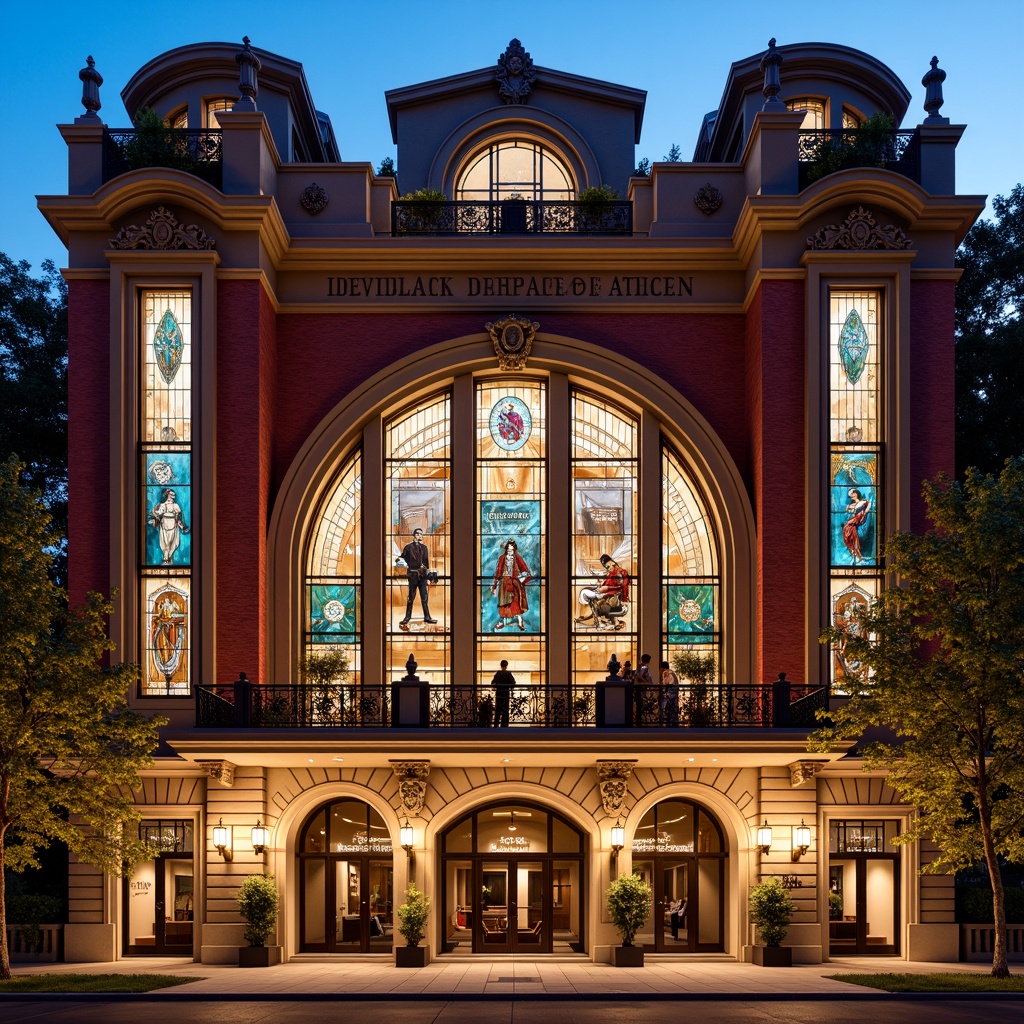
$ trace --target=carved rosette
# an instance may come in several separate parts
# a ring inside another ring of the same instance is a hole
[[[144,225],[131,225],[123,227],[114,237],[108,240],[108,245],[113,249],[173,250],[177,249],[210,250],[215,249],[215,240],[196,224],[184,224],[165,208],[161,206],[152,211]]]
[[[608,816],[619,816],[623,811],[629,778],[636,763],[635,760],[617,761],[601,760],[596,763],[600,781],[599,786],[603,808]]]
[[[498,360],[500,369],[504,371],[515,371],[522,370],[530,353],[535,336],[540,326],[538,322],[534,322],[527,318],[511,315],[492,323],[486,323],[485,327],[491,338]]]
[[[390,760],[392,770],[398,782],[399,795],[403,810],[409,815],[419,815],[425,804],[427,785],[426,781],[430,770],[430,761],[408,761]]]
[[[312,215],[317,215],[325,209],[329,201],[328,193],[320,186],[314,182],[305,188],[300,196],[300,203],[304,209]]]
[[[912,248],[912,242],[901,229],[891,224],[878,227],[872,213],[859,206],[856,211],[851,211],[842,225],[828,224],[806,240],[812,250],[830,250],[834,249],[855,250],[906,250]]]
[[[229,788],[233,786],[236,765],[225,760],[198,760],[197,764],[209,777],[221,785]]]
[[[496,78],[499,84],[499,95],[506,104],[524,104],[537,74],[531,57],[518,39],[513,38],[504,52],[497,60]]]
[[[790,764],[789,767],[791,778],[791,786],[796,787],[813,780],[816,776],[825,766],[827,762],[823,761],[809,760],[801,760]]]
[[[720,190],[709,182],[699,189],[694,196],[694,203],[701,212],[709,216],[716,212],[723,205],[723,196]]]

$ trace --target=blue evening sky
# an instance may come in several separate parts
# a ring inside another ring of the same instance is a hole
[[[64,266],[67,253],[35,207],[34,195],[67,193],[66,147],[55,126],[83,114],[78,73],[90,53],[103,77],[101,118],[112,127],[130,127],[119,93],[136,69],[166,49],[201,41],[239,42],[246,33],[255,45],[303,63],[315,105],[331,116],[343,159],[373,162],[394,154],[384,98],[385,90],[493,65],[512,37],[519,37],[538,65],[647,90],[648,97],[638,158],[662,159],[675,141],[689,160],[703,115],[718,106],[730,63],[765,50],[771,35],[781,44],[814,41],[842,43],[868,52],[892,68],[913,94],[904,127],[916,126],[924,117],[922,78],[934,53],[947,73],[943,114],[968,127],[957,153],[957,189],[962,194],[1007,194],[1024,176],[1020,43],[1024,37],[1024,0],[876,0],[775,4],[745,0],[649,0],[636,4],[603,0],[517,0],[513,3],[429,3],[424,0],[320,0],[146,3],[0,0],[4,42],[0,71],[6,120],[6,151],[0,163],[0,251],[37,267],[47,257]]]

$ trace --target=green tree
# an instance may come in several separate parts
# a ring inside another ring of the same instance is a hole
[[[962,273],[956,291],[956,467],[959,477],[969,465],[990,473],[998,472],[1006,459],[1024,454],[1024,405],[1019,397],[1024,389],[1024,322],[1020,319],[1024,300],[1024,186],[1017,184],[1008,197],[998,196],[991,201],[995,217],[975,223],[957,252],[956,263]]]
[[[663,157],[663,162],[681,162],[682,160],[681,150],[678,144],[673,143],[668,154]]]
[[[66,534],[67,516],[67,363],[68,343],[67,320],[67,286],[51,261],[42,263],[42,277],[34,277],[27,261],[16,262],[0,252],[0,411],[0,462],[13,452],[24,462],[24,481],[42,492],[57,533]],[[66,578],[66,551],[62,540],[55,549],[54,571],[59,582]]]
[[[831,627],[822,634],[822,642],[845,642],[847,656],[866,667],[859,689],[811,738],[812,749],[829,749],[839,740],[863,738],[866,730],[882,728],[890,734],[865,745],[865,768],[886,768],[889,782],[918,812],[910,829],[896,841],[904,843],[930,837],[941,853],[925,870],[948,873],[984,860],[991,881],[995,928],[993,975],[1007,976],[1004,895],[1000,859],[1024,860],[1024,546],[1024,460],[1009,460],[998,478],[969,469],[962,485],[942,476],[924,486],[931,528],[924,536],[897,534],[886,545],[888,568],[897,580],[846,630]]]
[[[50,517],[38,493],[20,485],[20,464],[13,457],[0,466],[0,978],[11,977],[6,936],[6,895],[3,867],[17,871],[37,865],[36,853],[56,839],[81,859],[115,875],[150,854],[138,836],[130,792],[140,782],[139,769],[150,762],[164,720],[147,718],[128,709],[126,689],[137,676],[136,665],[100,666],[113,647],[105,628],[112,605],[93,592],[81,608],[69,611],[65,593],[50,578]]]

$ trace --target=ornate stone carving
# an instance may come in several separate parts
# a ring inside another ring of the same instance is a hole
[[[776,40],[774,37],[769,40],[768,49],[759,66],[764,75],[763,94],[766,98],[762,108],[763,111],[783,111],[787,109],[784,102],[777,97],[781,89],[780,67],[784,59],[776,48]]]
[[[262,66],[260,61],[253,51],[248,36],[243,36],[243,49],[235,55],[235,59],[239,66],[239,84],[240,97],[233,107],[233,111],[253,111],[257,109],[255,99],[258,94],[258,74]]]
[[[948,124],[949,120],[941,116],[940,110],[944,103],[942,85],[946,77],[946,72],[938,67],[938,56],[933,56],[930,63],[930,69],[922,79],[922,83],[926,88],[926,97],[923,105],[928,115],[925,120],[924,124]]]
[[[843,249],[850,250],[903,250],[910,249],[913,243],[901,229],[891,224],[879,227],[871,213],[859,206],[856,211],[851,211],[842,225],[829,224],[807,239],[808,246],[815,250]]]
[[[317,215],[328,205],[329,199],[327,192],[320,186],[314,182],[305,188],[300,196],[300,202],[304,209],[312,215]]]
[[[636,761],[632,760],[619,761],[605,760],[598,760],[597,766],[600,782],[599,787],[604,810],[609,816],[622,814],[629,779]]]
[[[107,244],[113,249],[123,249],[173,250],[178,249],[209,250],[215,248],[215,240],[194,223],[186,225],[177,220],[171,212],[161,206],[152,212],[143,226],[131,225],[122,228]]]
[[[506,371],[523,369],[532,348],[533,341],[540,324],[527,318],[511,315],[492,323],[486,323],[485,327],[491,338],[498,360],[500,369]]]
[[[694,203],[701,212],[709,216],[717,211],[723,205],[723,196],[720,190],[715,187],[710,182],[698,189],[694,196]]]
[[[792,762],[789,766],[791,777],[791,786],[796,787],[813,780],[818,773],[825,767],[827,761],[807,760]]]
[[[403,809],[407,814],[418,815],[424,807],[427,787],[426,781],[430,770],[430,761],[411,761],[389,760],[398,783],[399,794]]]
[[[198,760],[197,764],[212,779],[221,785],[229,788],[233,786],[236,767],[233,763],[223,760]]]
[[[531,90],[536,74],[531,56],[524,48],[518,39],[513,38],[503,54],[498,57],[496,78],[499,83],[499,95],[507,104],[519,104],[524,103]]]
[[[95,69],[95,60],[90,54],[87,58],[87,66],[79,71],[79,77],[83,84],[83,94],[81,102],[87,113],[78,117],[77,122],[90,121],[99,122],[98,112],[102,105],[100,100],[99,89],[103,82],[103,78]]]

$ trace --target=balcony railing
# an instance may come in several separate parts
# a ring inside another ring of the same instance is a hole
[[[915,181],[919,181],[919,137],[916,130],[881,130],[877,128],[852,128],[839,130],[822,129],[802,131],[799,136],[798,153],[801,189],[822,177],[840,170],[867,167],[880,167],[897,172]]]
[[[632,203],[628,201],[604,201],[595,203],[510,199],[499,201],[457,201],[401,200],[392,203],[392,236],[508,235],[513,236],[537,234],[600,235],[630,235],[632,231]]]
[[[104,182],[133,169],[159,167],[183,170],[198,177],[219,189],[222,185],[222,148],[223,132],[216,130],[180,129],[165,128],[157,132],[151,129],[135,130],[104,130]]]
[[[225,729],[302,728],[382,729],[397,726],[390,684],[343,683],[326,686],[260,684],[243,679],[236,683],[202,686],[197,693],[196,727]],[[816,711],[826,706],[826,688],[786,682],[764,685],[742,684],[666,687],[659,685],[632,688],[628,725],[641,729],[700,728],[814,728]],[[609,683],[516,685],[510,697],[509,722],[510,728],[596,728],[604,726],[604,689]],[[425,726],[438,729],[480,729],[494,724],[494,692],[489,686],[420,684],[427,691]]]

